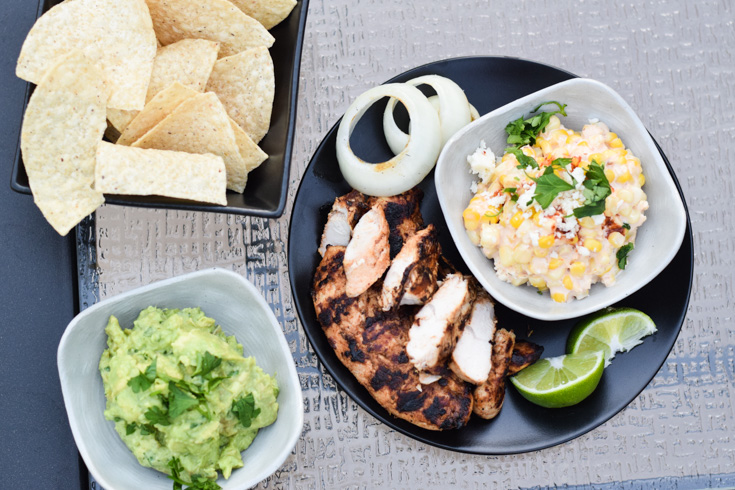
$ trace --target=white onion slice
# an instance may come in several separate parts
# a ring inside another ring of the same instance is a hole
[[[368,90],[356,98],[344,114],[337,133],[336,154],[342,174],[347,182],[358,191],[371,196],[393,196],[409,190],[422,181],[434,166],[442,147],[439,117],[430,103],[420,90],[410,85],[394,83],[381,85]],[[410,119],[414,122],[412,131],[407,143],[396,156],[386,162],[373,164],[359,159],[352,150],[349,143],[350,137],[358,121],[373,104],[383,97],[391,97],[399,100],[407,108]]]
[[[441,126],[442,146],[460,129],[471,122],[473,118],[471,107],[463,90],[453,81],[447,78],[436,75],[428,75],[409,80],[406,84],[416,86],[425,84],[431,86],[438,94],[428,98],[436,107],[438,102],[437,111],[439,115]],[[396,124],[393,116],[396,100],[391,98],[384,112],[383,123],[385,138],[394,154],[398,154],[405,146],[408,140],[408,135],[399,129]]]

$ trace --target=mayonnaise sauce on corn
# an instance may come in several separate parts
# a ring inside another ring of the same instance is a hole
[[[626,244],[634,242],[637,229],[645,220],[644,212],[648,209],[647,197],[642,187],[645,182],[640,161],[603,122],[590,122],[579,132],[565,128],[556,116],[552,116],[546,130],[538,136],[534,145],[522,147],[521,151],[536,160],[540,168],[517,168],[519,163],[514,154],[506,153],[498,162],[484,143],[468,158],[472,171],[480,176],[481,181],[473,183],[472,190],[475,194],[463,214],[465,227],[472,242],[482,248],[484,254],[493,260],[498,278],[517,286],[527,283],[541,291],[549,291],[553,300],[562,303],[586,297],[592,284],[600,281],[607,286],[613,285],[619,272],[617,253]],[[586,204],[583,183],[589,164],[594,161],[602,166],[612,192],[605,200],[604,214],[575,218],[573,210]],[[555,170],[555,174],[575,187],[559,193],[544,210],[534,197],[537,184],[531,179],[541,176],[550,163],[557,158],[573,158],[571,163]]]

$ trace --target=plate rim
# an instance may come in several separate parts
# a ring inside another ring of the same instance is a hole
[[[686,224],[684,236],[675,256],[688,244],[690,251],[688,259],[690,265],[686,297],[682,309],[681,321],[675,326],[676,334],[667,350],[667,354],[660,363],[651,379],[646,383],[617,410],[599,420],[587,424],[555,440],[539,444],[531,448],[498,451],[476,450],[464,447],[454,447],[425,437],[400,426],[398,422],[409,423],[393,416],[378,404],[382,414],[352,394],[350,389],[346,388],[340,377],[335,375],[328,363],[324,362],[314,345],[311,331],[304,326],[302,306],[298,299],[292,267],[288,268],[289,281],[294,305],[301,326],[319,363],[332,378],[338,387],[359,406],[381,423],[410,438],[437,448],[464,454],[491,456],[503,456],[535,452],[566,443],[583,435],[603,425],[627,408],[650,384],[666,362],[677,340],[685,321],[691,297],[694,273],[694,247],[690,215],[680,183],[668,159],[654,137],[650,135],[664,162],[682,201],[686,217]],[[466,60],[507,60],[545,67],[567,75],[571,78],[580,78],[575,74],[555,66],[517,57],[482,55],[480,56],[465,56],[442,59],[423,64],[403,71],[382,83],[390,83],[412,72],[427,68],[438,64]],[[296,200],[301,192],[305,182],[304,177],[315,160],[315,156],[321,152],[331,134],[337,130],[342,119],[341,115],[325,134],[313,153],[303,173],[295,194],[294,201],[289,217],[287,259],[290,264],[292,253],[291,240]],[[417,426],[411,426],[418,430],[434,434],[438,431],[424,430]],[[532,318],[519,313],[523,318]],[[365,390],[360,384],[359,389]],[[336,362],[342,365],[338,358]],[[668,268],[670,264],[659,273]]]

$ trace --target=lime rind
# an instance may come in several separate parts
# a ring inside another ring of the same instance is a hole
[[[618,352],[625,352],[642,343],[644,337],[656,332],[656,325],[649,316],[638,310],[631,308],[606,308],[600,312],[587,318],[575,327],[570,334],[567,345],[567,352],[572,353],[601,350],[605,353],[605,366],[609,365]]]
[[[601,351],[573,354],[540,360],[509,379],[522,396],[535,404],[549,408],[560,408],[577,404],[589,396],[599,384],[604,368],[604,355]]]

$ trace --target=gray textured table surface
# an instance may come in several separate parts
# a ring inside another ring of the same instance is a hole
[[[105,206],[78,231],[82,300],[88,304],[150,282],[207,267],[220,266],[247,276],[265,295],[288,337],[301,378],[306,412],[303,434],[286,463],[261,488],[434,488],[527,487],[553,485],[611,485],[623,487],[691,488],[735,486],[735,341],[733,292],[735,269],[735,221],[732,207],[735,148],[735,11],[732,0],[680,1],[551,1],[311,0],[302,61],[296,135],[286,214],[279,220]],[[298,183],[319,141],[359,93],[407,69],[433,60],[466,55],[495,55],[519,57],[550,64],[609,84],[631,104],[668,156],[682,186],[693,222],[695,275],[689,311],[677,343],[658,375],[633,403],[601,427],[566,444],[538,452],[504,457],[470,456],[426,446],[387,428],[357,406],[322,370],[305,337],[295,313],[287,275],[286,250],[289,215]]]

